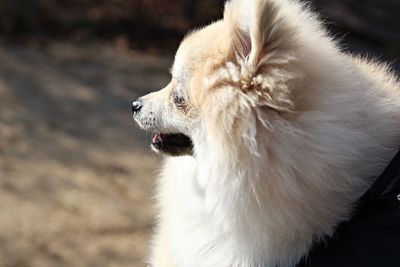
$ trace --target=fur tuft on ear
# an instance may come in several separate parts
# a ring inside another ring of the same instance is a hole
[[[258,106],[266,106],[279,111],[290,111],[293,104],[290,97],[289,83],[300,76],[298,71],[294,69],[296,58],[296,54],[294,46],[295,35],[296,31],[289,21],[285,20],[288,14],[282,12],[296,13],[295,7],[293,10],[284,10],[279,6],[287,0],[231,0],[226,3],[224,14],[224,21],[230,31],[232,53],[240,70],[240,86],[242,90],[248,97],[252,98],[254,103]]]

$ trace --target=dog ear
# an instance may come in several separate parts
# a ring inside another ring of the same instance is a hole
[[[262,59],[265,54],[276,49],[285,44],[286,39],[290,36],[290,32],[289,25],[283,20],[279,5],[279,1],[286,1],[284,0],[231,0],[225,4],[224,19],[230,27],[233,40],[233,46],[237,54],[247,59],[250,64],[258,64]]]
[[[288,13],[293,12],[290,10],[283,10],[280,5],[287,0],[232,0],[225,3],[224,20],[230,32],[232,54],[233,54],[240,66],[241,80],[241,88],[249,95],[253,93],[257,100],[258,105],[268,106],[274,109],[281,110],[289,110],[292,104],[290,99],[288,83],[295,75],[288,67],[295,58],[292,47],[295,36],[293,28],[287,19]],[[291,5],[286,5],[289,9]]]

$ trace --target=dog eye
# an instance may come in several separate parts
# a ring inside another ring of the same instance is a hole
[[[177,94],[174,94],[173,97],[174,104],[178,107],[181,108],[185,106],[185,99]]]

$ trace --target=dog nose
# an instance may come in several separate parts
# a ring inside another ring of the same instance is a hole
[[[137,113],[141,110],[142,106],[142,102],[139,98],[138,100],[132,102],[132,111],[135,115]]]

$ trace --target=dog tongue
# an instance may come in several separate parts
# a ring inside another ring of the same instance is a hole
[[[155,134],[152,139],[152,143],[154,144],[158,144],[158,143],[162,142],[162,134]]]

